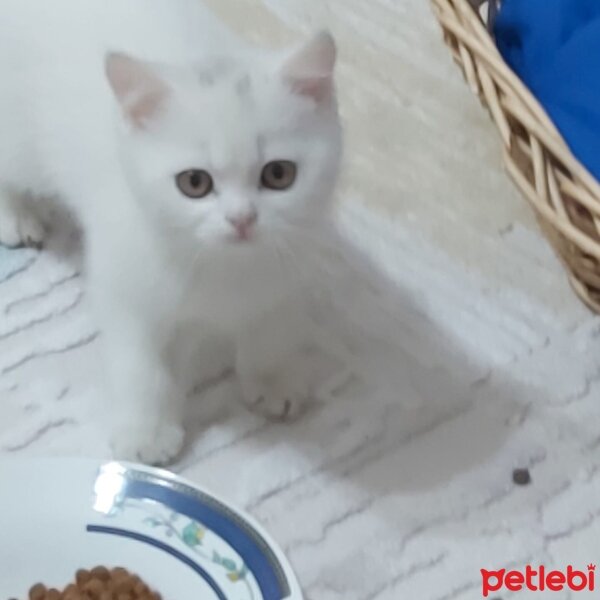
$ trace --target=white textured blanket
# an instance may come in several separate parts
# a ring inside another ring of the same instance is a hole
[[[234,27],[259,40],[278,43],[323,22],[332,24],[342,48],[341,97],[348,128],[348,160],[341,195],[344,227],[421,307],[421,316],[395,296],[359,307],[372,316],[385,305],[407,332],[398,342],[413,359],[418,381],[436,391],[435,410],[407,410],[398,401],[406,392],[400,385],[396,398],[380,393],[376,386],[348,385],[293,425],[274,426],[248,414],[235,400],[235,387],[228,378],[204,386],[194,400],[192,439],[177,470],[245,507],[265,524],[289,554],[310,600],[471,599],[481,597],[481,570],[529,564],[583,567],[597,559],[600,526],[600,323],[579,306],[565,283],[564,275],[501,171],[496,141],[488,124],[450,64],[424,0],[264,0],[215,0],[211,2]],[[0,251],[0,454],[106,456],[106,437],[98,418],[103,409],[98,383],[98,342],[76,266],[52,253]],[[431,339],[432,329],[448,343],[431,351],[455,374],[445,405],[445,379],[436,372],[427,378],[427,346],[420,339]],[[532,483],[519,487],[511,481],[516,467],[530,469]],[[565,594],[544,592],[534,597],[568,598]]]

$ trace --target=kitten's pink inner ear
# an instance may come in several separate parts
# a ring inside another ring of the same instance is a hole
[[[335,41],[329,32],[320,32],[287,59],[283,67],[283,76],[290,85],[295,93],[312,98],[317,102],[321,102],[331,97],[333,86],[333,78],[337,53]]]
[[[128,120],[137,128],[143,128],[160,110],[168,95],[168,86],[153,72],[152,68],[143,62],[120,53],[110,53],[106,58],[106,71],[108,80],[118,101],[121,105]]]

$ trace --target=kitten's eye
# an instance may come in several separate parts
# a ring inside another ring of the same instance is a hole
[[[268,163],[263,169],[261,177],[261,186],[272,190],[281,191],[288,189],[294,184],[297,174],[297,167],[295,163],[290,161],[281,160]]]
[[[203,170],[189,170],[181,173],[176,176],[176,181],[178,189],[187,197],[195,199],[200,199],[205,197],[213,191],[213,181],[211,175],[207,172]]]

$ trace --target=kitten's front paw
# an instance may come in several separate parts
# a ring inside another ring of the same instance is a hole
[[[300,414],[310,398],[310,387],[299,379],[280,377],[253,377],[241,379],[241,384],[244,402],[250,411],[257,413],[272,421],[285,421],[294,419]]]
[[[182,426],[175,423],[161,423],[155,428],[136,425],[129,427],[121,427],[113,436],[111,445],[115,459],[139,462],[151,465],[166,465],[173,461],[180,453],[183,447],[185,434]]]
[[[28,246],[35,247],[41,247],[45,233],[43,226],[36,216],[30,213],[24,208],[14,206],[4,199],[0,197],[0,244],[10,247]]]

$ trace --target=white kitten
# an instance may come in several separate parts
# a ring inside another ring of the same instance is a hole
[[[103,334],[109,392],[116,424],[114,447],[117,457],[157,463],[169,461],[182,449],[182,411],[185,394],[172,361],[173,351],[186,347],[176,333],[225,334],[236,343],[236,366],[247,403],[273,417],[286,417],[311,390],[294,357],[310,339],[310,324],[303,316],[302,303],[309,269],[298,267],[328,217],[340,159],[341,137],[333,86],[335,47],[330,36],[322,33],[297,50],[283,55],[247,48],[212,18],[197,0],[0,0],[0,241],[8,245],[41,242],[43,230],[23,198],[57,196],[78,215],[86,232],[89,288]]]

